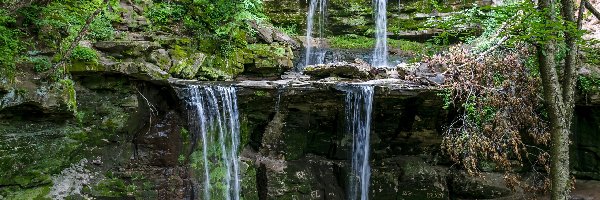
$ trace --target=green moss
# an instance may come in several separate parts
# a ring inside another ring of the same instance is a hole
[[[287,133],[284,135],[285,145],[285,159],[288,160],[296,160],[300,158],[305,155],[308,144],[308,137],[309,133],[305,132],[289,132],[291,133]]]
[[[2,199],[13,200],[47,200],[51,199],[47,197],[50,191],[50,186],[48,185],[46,186],[36,187],[27,189],[23,189],[23,190],[15,188],[15,191],[5,190],[0,190],[0,196],[1,196],[5,197]]]
[[[92,192],[95,196],[110,197],[121,197],[134,196],[137,190],[137,185],[127,183],[125,180],[115,177],[110,177],[104,180],[103,180],[98,183],[92,188]]]
[[[600,92],[600,78],[593,76],[579,76],[578,78],[577,85],[578,89],[582,91],[585,94],[595,94]]]
[[[441,50],[444,47],[428,43],[412,42],[413,41],[402,40],[388,39],[388,45],[390,49],[398,49],[407,53],[413,54],[414,56],[430,55]],[[342,35],[328,38],[330,44],[332,48],[351,49],[368,49],[373,48],[375,43],[375,39],[367,37],[355,35]]]
[[[246,116],[243,116],[241,120],[240,121],[240,144],[240,153],[246,145],[249,144],[251,136],[251,131],[248,119]]]
[[[266,91],[255,91],[254,93],[255,95],[260,97],[269,96],[269,93]]]
[[[43,123],[31,124],[27,122],[14,121],[9,124],[0,124],[0,185],[18,185],[25,188],[41,185],[45,185],[51,183],[50,176],[61,171],[63,167],[67,166],[73,161],[80,158],[76,152],[83,144],[65,136],[70,132],[69,130],[51,123]],[[18,137],[10,136],[17,133]]]
[[[257,179],[256,181],[257,175],[257,170],[254,166],[243,163],[242,165],[248,166],[247,167],[242,177],[242,193],[241,195],[244,200],[258,200],[258,194]]]

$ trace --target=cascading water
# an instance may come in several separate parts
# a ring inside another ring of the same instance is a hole
[[[351,85],[343,90],[347,92],[345,100],[346,116],[346,124],[348,133],[352,135],[352,157],[349,182],[348,199],[353,200],[359,199],[364,200],[368,199],[370,179],[370,170],[369,159],[370,149],[369,144],[370,136],[371,120],[372,106],[374,91],[374,87],[367,85]]]
[[[194,146],[201,150],[194,151],[190,157],[193,169],[203,174],[202,186],[203,192],[203,199],[208,200],[213,199],[240,200],[240,176],[238,152],[240,136],[239,112],[238,111],[236,90],[234,87],[212,86],[190,86],[188,91],[190,99],[188,105],[190,128],[193,138]]]
[[[388,57],[387,36],[387,13],[386,8],[387,4],[387,0],[372,0],[374,1],[376,24],[375,37],[376,35],[376,45],[373,53],[372,66],[377,67],[387,67],[388,65],[387,61]]]
[[[317,64],[324,64],[325,55],[326,51],[322,47],[322,41],[321,41],[324,36],[324,30],[326,14],[326,8],[327,0],[310,0],[310,2],[307,17],[307,24],[305,57],[305,61],[304,66],[312,65]],[[318,35],[319,41],[316,46],[313,44],[314,20],[315,16],[318,12],[318,17],[317,21],[318,29]]]

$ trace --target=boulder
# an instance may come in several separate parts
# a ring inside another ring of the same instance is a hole
[[[272,25],[265,22],[258,22],[254,20],[248,22],[249,25],[257,32],[260,39],[269,44],[276,42],[287,45],[293,49],[298,49],[300,48],[300,44],[295,40],[285,33],[276,28]]]
[[[93,63],[77,62],[68,67],[70,72],[76,74],[113,73],[125,75],[136,78],[140,80],[153,81],[164,81],[170,77],[168,73],[164,71],[156,65],[151,63],[140,61],[142,62],[116,62],[109,60],[102,60],[101,63]]]
[[[169,71],[169,73],[178,78],[191,79],[195,78],[196,75],[200,69],[204,62],[207,56],[202,53],[191,53],[191,55],[187,53],[183,55],[178,54],[176,50],[169,50],[169,54],[172,59],[172,66]]]
[[[163,70],[168,72],[173,64],[173,61],[172,61],[168,51],[164,49],[157,49],[159,50],[155,50],[150,54],[149,61],[154,64],[158,66]]]
[[[100,51],[105,53],[113,57],[118,58],[135,58],[144,56],[155,50],[162,48],[158,42],[146,41],[138,41],[134,40],[130,41],[124,40],[122,41],[102,41],[94,43],[94,47]]]
[[[355,79],[360,79],[364,80],[372,78],[375,74],[372,67],[367,63],[361,60],[357,59],[354,63],[344,62],[333,63],[329,64],[311,65],[304,67],[304,73],[310,76],[314,79],[320,79],[330,77],[337,77]]]
[[[247,51],[243,54],[243,58],[244,70],[243,75],[246,75],[265,78],[268,77],[278,77],[285,72],[293,68],[293,63],[294,55],[292,50],[289,46],[274,44],[270,45],[262,44],[252,44],[248,46]]]

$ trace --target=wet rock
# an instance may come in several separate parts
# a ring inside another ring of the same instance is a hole
[[[99,50],[106,53],[111,56],[118,58],[134,58],[143,56],[151,52],[160,48],[161,46],[157,42],[145,41],[101,41],[94,44],[94,47]]]
[[[153,121],[149,121],[150,124],[146,133],[137,138],[137,149],[140,159],[147,160],[151,166],[167,167],[173,167],[179,164],[178,158],[182,149],[182,143],[180,121],[181,120],[175,112],[171,111],[160,118]]]
[[[492,199],[506,197],[513,195],[513,191],[506,187],[502,174],[485,173],[480,177],[469,176],[464,172],[454,172],[449,177],[449,184],[452,195],[459,198],[474,199]]]
[[[170,56],[167,50],[163,49],[159,49],[154,51],[150,54],[149,61],[158,66],[163,70],[168,72],[173,64],[173,61],[172,61]]]
[[[278,172],[267,169],[267,181],[268,185],[266,186],[268,199],[322,199],[320,200],[328,199],[339,200],[346,199],[343,187],[338,182],[339,169],[334,162],[326,160],[317,156],[310,156],[296,161],[287,161],[287,168],[282,172]]]
[[[355,79],[361,79],[363,80],[372,78],[375,74],[372,67],[367,63],[361,60],[357,59],[354,63],[342,62],[320,65],[310,65],[305,67],[304,73],[310,76],[314,79],[320,79],[328,77],[337,77]]]
[[[379,161],[373,163],[371,174],[371,185],[370,189],[372,193],[370,196],[374,199],[449,199],[448,186],[446,180],[446,168],[433,166],[416,157],[394,157]]]
[[[204,63],[204,62],[207,57],[204,53],[194,53],[190,55],[185,56],[180,54],[175,50],[169,50],[169,54],[172,59],[172,66],[169,71],[169,73],[178,78],[193,79],[197,74]]]

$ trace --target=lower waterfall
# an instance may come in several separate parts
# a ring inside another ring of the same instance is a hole
[[[188,105],[189,121],[194,145],[196,150],[190,156],[192,167],[195,171],[202,173],[203,180],[199,180],[203,193],[203,199],[207,200],[214,199],[239,200],[241,186],[238,151],[240,140],[240,126],[236,90],[234,87],[215,86],[189,86],[189,100]]]
[[[363,200],[367,200],[369,195],[370,173],[369,157],[370,151],[369,141],[370,139],[371,117],[374,91],[374,87],[369,85],[351,85],[345,88],[346,93],[345,104],[346,125],[348,134],[352,134],[352,149],[351,168],[349,180],[348,199],[354,200],[358,199]]]

